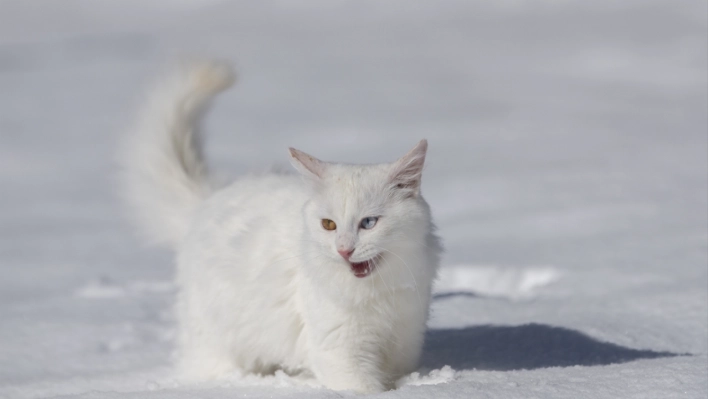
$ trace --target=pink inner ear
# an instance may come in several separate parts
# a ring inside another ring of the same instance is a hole
[[[292,164],[299,172],[308,177],[321,178],[323,177],[326,167],[326,163],[308,154],[293,148],[289,148]]]
[[[415,147],[400,159],[394,163],[393,169],[391,175],[391,181],[396,184],[396,188],[407,188],[417,190],[419,189],[424,165],[427,148],[427,140],[422,140]]]

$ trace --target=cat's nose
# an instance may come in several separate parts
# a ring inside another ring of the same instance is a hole
[[[351,256],[354,251],[354,249],[338,249],[337,251],[344,259],[348,260]]]

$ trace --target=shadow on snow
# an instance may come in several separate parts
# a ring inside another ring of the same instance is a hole
[[[539,324],[528,324],[519,326],[496,326],[490,325],[476,326],[459,329],[445,329],[431,330],[427,331],[422,361],[422,368],[435,369],[448,365],[456,369],[507,370],[573,366],[577,365],[588,366],[627,362],[634,360],[676,356],[680,354],[632,349],[614,344],[598,341],[582,333],[569,329]]]

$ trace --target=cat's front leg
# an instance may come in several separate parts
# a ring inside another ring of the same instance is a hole
[[[305,296],[305,302],[303,338],[307,345],[307,357],[310,368],[320,383],[331,389],[340,390],[351,390],[364,393],[379,392],[392,388],[389,376],[385,371],[381,337],[386,335],[381,331],[383,323],[367,313],[331,300],[322,300],[323,295],[315,289],[306,291],[311,295]]]
[[[380,346],[375,337],[362,331],[361,326],[353,325],[355,323],[345,323],[327,330],[322,330],[315,333],[311,342],[310,360],[314,374],[320,382],[330,389],[339,390],[351,390],[363,393],[381,392],[392,388],[389,383],[389,377],[382,369],[382,354]]]

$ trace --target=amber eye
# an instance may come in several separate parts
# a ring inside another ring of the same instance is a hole
[[[326,230],[331,231],[336,229],[336,223],[333,221],[329,219],[322,219],[321,223],[322,223],[323,228]]]

